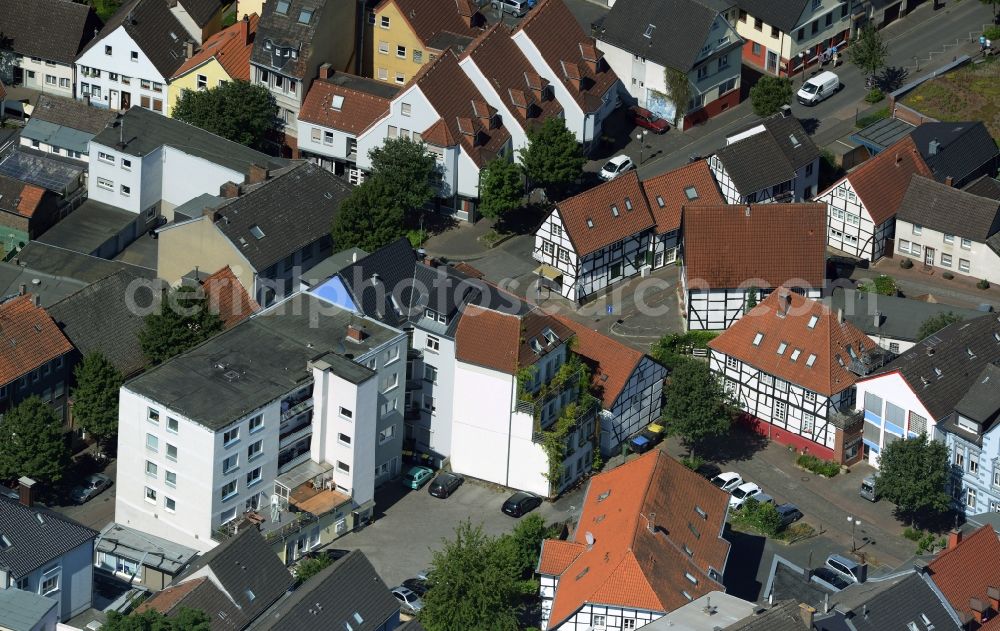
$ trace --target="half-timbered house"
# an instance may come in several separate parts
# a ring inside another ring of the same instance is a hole
[[[547,539],[543,543],[537,571],[541,575],[542,629],[571,631],[636,629],[715,590],[721,590],[731,544],[722,537],[728,509],[728,495],[662,451],[656,450],[592,478],[575,532],[567,540]]]
[[[650,233],[656,222],[647,207],[645,193],[634,170],[617,178],[558,203],[535,234],[533,257],[551,270],[562,296],[575,301],[582,301],[618,281],[637,274],[647,263]]]
[[[791,287],[811,298],[819,298],[825,283],[825,205],[812,203],[778,204],[685,206],[683,260],[681,278],[684,300],[684,312],[689,330],[720,330],[728,328],[742,316],[748,300],[756,301],[780,286]]]
[[[600,446],[602,455],[609,456],[628,438],[659,419],[661,414],[663,382],[667,374],[665,367],[646,355],[594,330],[589,326],[563,316],[556,316],[559,321],[576,334],[576,346],[574,350],[590,368],[592,382],[591,391],[602,403],[600,431]]]
[[[679,254],[682,211],[683,206],[695,204],[701,205],[726,203],[722,196],[705,159],[692,163],[642,182],[648,205],[656,223],[655,232],[650,241],[650,250],[651,256],[647,257],[647,263],[651,263],[654,270],[676,262]]]
[[[777,114],[748,129],[727,138],[727,145],[709,158],[709,166],[728,203],[798,202],[809,199],[817,189],[819,169],[819,151],[796,117]]]
[[[780,443],[841,463],[851,463],[861,458],[861,416],[853,412],[855,382],[859,374],[865,373],[871,357],[884,352],[866,335],[822,303],[805,298],[786,288],[772,293],[733,326],[709,343],[711,368],[723,381],[725,391],[735,398],[747,421],[756,432]]]
[[[888,254],[887,242],[895,236],[895,217],[914,173],[932,179],[933,174],[922,158],[911,138],[907,136],[853,170],[816,197],[815,201],[828,205],[828,243],[831,247],[863,260],[874,261]]]

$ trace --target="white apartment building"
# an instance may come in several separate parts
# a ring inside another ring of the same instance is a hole
[[[401,472],[402,406],[407,341],[404,333],[343,310],[315,296],[296,294],[205,343],[150,370],[122,387],[120,401],[119,472],[115,522],[203,551],[217,544],[220,528],[251,511],[264,517],[263,530],[280,528],[290,505],[307,505],[300,496],[309,481],[323,479],[322,490],[310,486],[307,494],[326,493],[349,502],[351,513],[335,523],[337,537],[372,513],[375,486]],[[290,559],[323,541],[318,531],[290,544]],[[301,479],[302,485],[289,488],[288,479]]]

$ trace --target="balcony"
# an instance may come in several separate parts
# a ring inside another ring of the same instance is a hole
[[[282,404],[283,410],[281,414],[281,422],[291,418],[300,413],[313,407],[313,400],[310,392],[304,397],[298,397],[298,401],[283,401]],[[290,406],[285,409],[284,410],[286,403]]]
[[[529,392],[521,391],[514,408],[514,412],[524,413],[533,416],[537,422],[541,415],[541,411],[554,400],[562,398],[568,392],[575,393],[586,373],[584,368],[567,362],[549,381],[541,386],[537,392]],[[521,387],[521,375],[518,386]],[[564,405],[557,406],[560,410]]]
[[[888,350],[878,346],[866,351],[859,356],[852,355],[848,368],[853,373],[862,377],[868,375],[882,367],[894,358],[895,354]]]
[[[291,435],[295,434],[306,428],[311,427],[312,413],[312,409],[306,409],[306,412],[300,412],[298,416],[282,422],[279,431],[279,440],[283,441]]]
[[[844,431],[849,431],[858,427],[864,420],[864,414],[863,410],[859,410],[855,411],[848,406],[830,407],[827,421],[835,427]]]
[[[599,399],[588,394],[583,394],[577,401],[566,406],[564,413],[569,413],[572,418],[574,428],[596,417],[600,410]],[[532,441],[539,444],[543,442],[544,438],[543,431],[552,425],[555,421],[555,419],[544,427],[541,425],[540,419],[536,418],[532,437]],[[572,453],[575,451],[571,449],[567,453]],[[576,406],[570,411],[570,406]]]

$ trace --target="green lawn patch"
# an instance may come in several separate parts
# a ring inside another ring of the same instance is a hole
[[[992,57],[981,63],[967,65],[959,69],[923,83],[903,98],[902,103],[928,116],[947,122],[982,120],[995,140],[1000,138],[1000,64]]]

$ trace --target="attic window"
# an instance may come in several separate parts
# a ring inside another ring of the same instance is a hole
[[[627,212],[633,210],[633,206],[631,202],[630,198],[626,197],[624,201]]]
[[[361,615],[357,612],[354,612],[352,618],[359,624],[363,624],[364,620]]]
[[[265,50],[271,50],[273,47],[273,43],[269,40],[264,41],[264,46]]]
[[[794,349],[790,357],[791,361],[797,361],[798,357],[799,357],[801,352],[800,349]]]
[[[943,375],[943,371],[939,368],[936,367],[933,369],[935,374],[940,379]]]
[[[299,23],[308,24],[313,16],[313,9],[303,9],[300,13],[298,19]]]
[[[838,363],[841,367],[846,367],[846,365],[842,357],[839,354],[835,356]]]
[[[794,134],[790,134],[789,136],[789,140],[793,146],[793,147],[798,148],[801,144],[801,143]]]
[[[786,349],[787,348],[787,344],[786,343],[782,341],[779,345],[777,349],[777,354],[782,355]]]
[[[254,601],[256,596],[252,590],[252,589],[247,588],[249,589],[246,589],[245,593],[250,602]]]
[[[975,353],[969,348],[967,346],[967,353],[970,359],[975,359],[976,357]]]
[[[546,328],[543,332],[543,335],[547,341],[551,344],[555,344],[559,339],[557,335],[550,329]]]
[[[688,200],[694,200],[698,198],[698,194],[696,189],[693,185],[685,188],[685,194]]]
[[[611,212],[614,217],[618,217],[620,213],[619,212],[617,205],[612,204],[611,207]]]
[[[597,500],[598,502],[602,502],[607,499],[610,495],[611,494],[611,490],[610,489],[598,495]]]
[[[594,226],[594,224],[591,218],[587,218],[586,222],[587,226],[587,227],[592,229]]]
[[[541,344],[536,337],[530,340],[530,346],[535,353],[540,353],[543,349]]]
[[[662,197],[657,195],[656,200],[657,203],[660,208],[664,208],[665,207],[665,203]]]
[[[644,33],[644,37],[649,38],[651,38],[654,30],[656,28],[655,25],[649,24],[646,29]]]
[[[814,364],[816,359],[816,355],[814,354],[810,354],[806,361],[806,366],[811,368]]]
[[[331,102],[331,107],[333,110],[340,111],[342,108],[344,101],[344,96],[340,95],[333,95]]]
[[[5,550],[11,547],[12,543],[6,535],[0,535],[0,549]]]
[[[282,15],[287,15],[290,5],[289,0],[278,0],[276,7],[276,12]]]
[[[259,225],[255,225],[251,226],[249,230],[252,236],[259,240],[263,238],[265,234]]]
[[[810,329],[814,329],[818,322],[818,316],[814,315],[812,315],[809,320],[807,326]]]
[[[764,336],[765,335],[761,332],[757,332],[753,340],[753,345],[755,346],[759,346]]]
[[[696,504],[695,507],[695,511],[698,515],[704,519],[707,519],[707,513],[703,508]]]
[[[994,331],[993,336],[995,340],[995,341],[1000,342],[1000,333]]]

